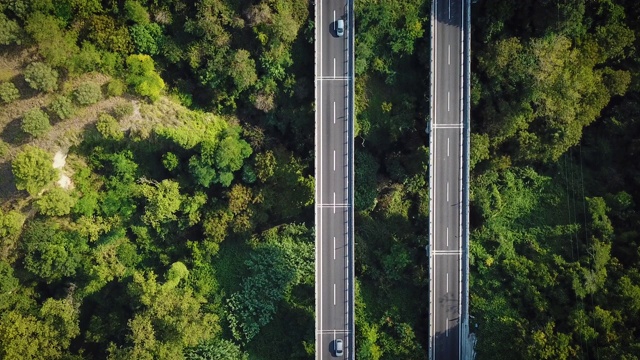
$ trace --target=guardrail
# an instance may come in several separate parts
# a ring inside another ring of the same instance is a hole
[[[434,0],[431,7],[430,24],[430,81],[429,86],[430,90],[429,99],[429,117],[427,123],[427,127],[426,131],[429,137],[429,173],[428,178],[430,209],[433,209],[433,188],[432,184],[433,180],[433,139],[432,122],[434,118],[434,114],[435,108],[433,102],[434,90],[434,72],[433,72],[435,57],[434,39],[435,17],[435,2],[438,0]],[[433,295],[433,281],[431,281],[433,274],[433,260],[430,247],[433,241],[433,211],[430,211],[428,225],[428,244],[426,248],[428,258],[429,278],[430,279],[429,286],[429,335],[428,354],[429,360],[433,360],[433,356],[431,350],[433,347],[433,337],[431,336],[433,332],[433,320],[434,305],[431,300]]]
[[[470,31],[471,27],[470,20],[470,4],[471,0],[465,0],[463,10],[465,15],[463,28],[464,44],[464,71],[463,110],[463,160],[464,164],[463,177],[463,190],[462,203],[465,210],[462,219],[462,229],[463,251],[462,257],[463,279],[463,292],[462,301],[461,320],[462,324],[461,328],[462,332],[461,336],[462,348],[461,359],[473,359],[473,350],[471,346],[469,335],[469,244],[470,237],[469,226],[469,201],[470,157],[470,59]]]
[[[348,13],[347,11],[349,31],[348,52],[349,63],[348,67],[349,83],[349,97],[348,101],[349,105],[349,145],[348,143],[350,157],[349,162],[350,166],[349,173],[350,178],[349,195],[350,226],[349,227],[350,246],[349,250],[350,268],[350,282],[349,286],[350,290],[349,297],[350,311],[349,323],[350,321],[351,345],[351,349],[349,355],[350,359],[355,360],[356,349],[355,334],[355,316],[354,312],[355,302],[355,268],[354,263],[355,259],[354,254],[355,241],[354,230],[354,219],[355,207],[354,197],[355,177],[354,154],[354,138],[355,134],[354,130],[355,120],[355,67],[354,69],[355,23],[354,0],[348,0]]]

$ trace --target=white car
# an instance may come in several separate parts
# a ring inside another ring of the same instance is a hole
[[[343,19],[339,19],[337,22],[336,31],[337,36],[340,37],[344,35],[344,21]]]
[[[342,339],[336,339],[334,342],[334,348],[335,356],[343,356],[343,343]]]

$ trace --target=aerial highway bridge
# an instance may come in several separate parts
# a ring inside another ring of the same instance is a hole
[[[354,37],[353,0],[315,0],[315,7],[315,186],[315,221],[316,225],[315,248],[316,329],[315,333],[316,359],[330,359],[334,358],[355,359],[354,322],[353,209],[353,182],[354,86],[353,53]]]
[[[469,339],[468,289],[468,255],[469,233],[468,229],[469,127],[469,38],[470,0],[433,0],[431,12],[430,117],[428,125],[430,156],[429,176],[430,196],[429,243],[428,247],[430,284],[429,289],[429,360],[472,359],[472,351]]]

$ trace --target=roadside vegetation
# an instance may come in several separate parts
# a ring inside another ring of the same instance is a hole
[[[20,0],[0,3],[0,359],[283,359],[312,359],[314,354],[314,267],[313,4],[308,0],[96,1]],[[640,129],[639,47],[640,11],[633,0],[558,2],[482,0],[473,5],[471,309],[479,359],[632,359],[640,357],[637,326],[640,309],[638,167],[635,157]],[[425,359],[428,333],[427,223],[429,212],[427,137],[430,3],[424,0],[356,1],[356,277],[357,359]]]

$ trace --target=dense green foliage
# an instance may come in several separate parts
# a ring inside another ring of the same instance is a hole
[[[474,73],[473,86],[472,189],[471,280],[471,310],[478,328],[477,359],[572,359],[577,358],[630,359],[640,357],[637,325],[638,313],[629,310],[631,295],[638,289],[637,258],[637,226],[637,170],[632,159],[635,151],[628,144],[638,138],[638,80],[639,59],[633,49],[638,47],[638,9],[635,1],[514,2],[496,0],[477,3],[473,25],[477,30],[472,36]]]

